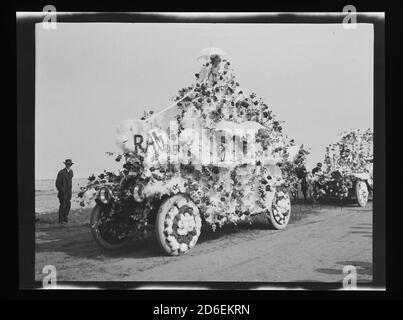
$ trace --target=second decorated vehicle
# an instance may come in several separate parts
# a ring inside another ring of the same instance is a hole
[[[96,242],[105,249],[114,249],[122,247],[131,239],[144,237],[151,230],[155,231],[161,249],[168,255],[178,255],[186,253],[195,246],[199,238],[204,223],[214,229],[228,223],[236,223],[258,214],[264,214],[275,229],[284,229],[290,221],[291,213],[290,190],[297,180],[296,170],[304,164],[307,151],[298,146],[283,133],[281,125],[264,101],[254,93],[246,94],[235,79],[229,61],[211,51],[196,78],[196,82],[180,90],[170,106],[157,113],[147,112],[140,120],[126,120],[119,126],[117,143],[123,152],[116,156],[116,161],[123,162],[123,168],[118,173],[106,172],[90,177],[88,185],[80,194],[83,204],[95,197],[95,205],[91,217],[91,231]]]
[[[334,198],[342,200],[353,200],[361,207],[367,204],[369,197],[373,190],[373,133],[371,129],[363,130],[358,129],[342,133],[338,142],[330,145],[326,148],[326,152],[324,164],[325,166],[324,170],[317,173],[312,177],[313,191],[313,197],[315,201],[328,198]]]

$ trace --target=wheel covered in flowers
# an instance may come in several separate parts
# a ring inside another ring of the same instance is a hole
[[[284,191],[276,191],[274,195],[271,207],[269,210],[269,218],[271,223],[275,229],[280,230],[285,228],[288,224],[290,219],[291,213],[291,203],[290,198],[288,192]]]
[[[355,187],[355,191],[357,202],[360,207],[364,207],[367,204],[368,200],[369,193],[367,185],[368,184],[364,181],[360,180],[356,182]]]
[[[326,195],[326,181],[324,177],[323,176],[319,176],[316,180],[313,181],[312,186],[312,190],[311,197],[314,204],[318,203],[320,199]]]
[[[98,245],[103,248],[107,250],[115,250],[121,248],[127,244],[129,240],[128,236],[129,232],[128,224],[122,221],[118,221],[114,215],[113,210],[111,206],[106,206],[99,203],[93,208],[91,215],[90,222],[90,227],[93,237]]]
[[[178,194],[167,199],[162,203],[157,214],[156,223],[156,237],[163,251],[169,255],[180,255],[185,253],[195,246],[200,234],[202,221],[200,215],[199,210],[192,200],[188,197],[182,194]]]

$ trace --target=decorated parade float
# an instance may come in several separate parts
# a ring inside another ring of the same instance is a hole
[[[88,186],[82,189],[80,196],[84,205],[94,198],[96,203],[91,216],[91,231],[97,243],[102,247],[108,249],[120,248],[131,239],[144,237],[149,230],[155,230],[158,242],[165,253],[171,255],[183,254],[196,245],[203,223],[214,229],[228,223],[236,223],[243,220],[250,220],[255,214],[264,214],[275,229],[284,229],[290,220],[291,208],[289,193],[297,181],[296,171],[303,166],[308,153],[302,146],[298,146],[284,134],[281,125],[265,102],[254,93],[245,93],[235,78],[230,62],[224,58],[225,52],[216,48],[209,48],[201,52],[199,57],[205,61],[193,84],[182,88],[173,99],[172,104],[158,113],[146,112],[141,119],[125,120],[118,129],[117,143],[123,153],[114,156],[118,162],[123,162],[123,169],[117,173],[107,172],[89,178]]]
[[[371,129],[363,130],[358,129],[342,133],[338,142],[331,144],[327,147],[324,162],[324,170],[315,174],[312,178],[313,188],[313,197],[315,201],[332,198],[342,200],[354,200],[360,206],[365,206],[369,197],[373,190],[373,133]]]

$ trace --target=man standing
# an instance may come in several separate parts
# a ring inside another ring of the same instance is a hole
[[[72,159],[68,159],[63,162],[65,164],[65,168],[59,171],[57,176],[56,183],[56,187],[58,191],[58,196],[60,204],[59,211],[59,223],[64,224],[68,222],[68,215],[70,210],[72,193],[72,185],[73,171],[70,169],[73,164]]]
[[[309,186],[307,180],[307,175],[308,173],[305,166],[302,166],[298,172],[297,171],[297,176],[300,181],[301,190],[303,194],[304,198],[304,202],[308,201],[307,200],[307,191]]]

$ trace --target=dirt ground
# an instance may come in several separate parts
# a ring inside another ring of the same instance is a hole
[[[41,271],[45,265],[54,265],[57,270],[57,281],[236,281],[281,282],[298,281],[341,282],[344,276],[342,270],[345,265],[356,266],[358,283],[372,281],[372,201],[366,207],[360,208],[355,205],[341,206],[337,204],[316,205],[294,204],[292,218],[287,228],[282,231],[269,229],[264,216],[257,216],[251,224],[228,225],[214,232],[205,227],[195,248],[185,255],[176,257],[164,256],[161,252],[153,234],[146,240],[134,242],[127,247],[115,252],[108,252],[97,246],[90,233],[89,220],[90,209],[73,209],[70,215],[70,223],[66,226],[58,226],[56,212],[40,215],[36,228],[36,256],[35,279],[41,281],[45,275]]]

